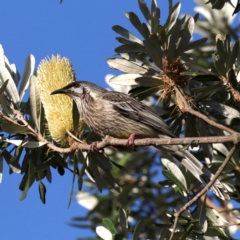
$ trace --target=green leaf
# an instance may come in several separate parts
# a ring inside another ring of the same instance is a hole
[[[161,160],[163,165],[175,176],[177,176],[178,182],[182,183],[181,184],[181,189],[186,192],[187,187],[186,180],[182,172],[176,164],[172,162],[165,158],[161,158],[163,159]]]
[[[208,39],[209,38],[202,38],[200,39],[199,39],[195,41],[188,43],[184,51],[188,51],[189,50],[198,48],[205,44]]]
[[[124,28],[118,25],[116,25],[112,27],[113,31],[114,31],[127,39],[132,40],[130,41],[136,42],[142,45],[143,45],[143,42],[138,38],[130,32]]]
[[[225,64],[226,59],[227,61],[226,57],[226,54],[224,46],[224,42],[220,39],[218,39],[216,45],[218,55],[219,59],[220,57]]]
[[[151,24],[151,15],[149,10],[144,0],[138,0],[138,3],[141,11],[147,21],[150,26]]]
[[[157,31],[157,27],[159,26],[160,10],[157,6],[157,4],[156,0],[152,0],[151,11],[151,31],[152,33],[156,33]]]
[[[182,192],[187,192],[187,191],[184,185],[177,177],[177,175],[176,175],[170,171],[165,169],[162,170],[163,175],[164,175],[168,178],[174,183],[172,184],[175,184],[180,188]]]
[[[137,85],[148,87],[154,87],[163,85],[163,81],[162,83],[161,79],[148,76],[142,76],[137,78],[136,77],[135,82],[139,84]]]
[[[240,118],[240,112],[237,110],[230,106],[228,106],[224,104],[217,102],[210,100],[212,101],[206,101],[202,102],[204,106],[204,107],[208,107],[208,106],[218,112],[224,116],[228,118]]]
[[[2,108],[4,113],[9,116],[13,117],[13,113],[12,106],[10,103],[10,102],[5,95],[6,94],[2,94],[0,97],[0,101],[1,105]]]
[[[140,66],[136,64],[124,59],[114,58],[109,58],[107,61],[108,64],[110,68],[116,69],[120,71],[128,73],[143,74],[147,73],[148,71],[147,69]]]
[[[46,202],[46,188],[44,184],[43,184],[41,180],[40,179],[39,186],[39,192],[41,201],[45,204]]]
[[[218,76],[218,74],[212,72],[207,70],[207,69],[204,68],[198,65],[193,64],[193,63],[188,62],[184,64],[190,68],[197,70],[199,70],[199,71],[204,73],[208,75],[211,75]]]
[[[117,76],[112,77],[109,81],[110,83],[118,85],[129,86],[138,85],[138,82],[137,84],[136,79],[142,77],[146,75],[134,74],[122,74]],[[148,76],[147,74],[146,76]]]
[[[72,113],[73,122],[74,132],[77,133],[78,133],[79,121],[79,119],[80,115],[76,104],[74,100],[73,102]]]
[[[181,2],[180,4],[179,2],[175,4],[173,8],[172,8],[167,20],[164,26],[166,30],[165,29],[167,35],[168,33],[172,28],[175,24],[178,18],[179,13],[181,8]]]
[[[122,45],[118,47],[115,50],[116,53],[133,53],[131,52],[136,53],[145,53],[146,51],[146,49],[145,48],[141,46],[127,45]]]
[[[151,87],[153,88],[145,87],[137,87],[139,88],[135,88],[128,92],[131,93],[131,96],[135,97],[140,101],[141,101],[146,98],[155,94],[160,91],[159,87]]]
[[[106,218],[104,218],[102,222],[102,225],[106,228],[113,234],[117,234],[117,232],[114,225],[113,224],[110,219]]]
[[[31,115],[35,124],[36,127],[38,131],[40,131],[40,127],[41,111],[41,105],[40,94],[39,89],[38,80],[36,76],[32,75],[30,78],[30,105]]]
[[[2,85],[0,89],[0,95],[2,95],[6,89],[7,85],[9,80],[6,80]]]
[[[119,209],[120,222],[124,238],[125,237],[127,237],[128,231],[128,227],[127,216],[126,211],[122,208]]]
[[[25,184],[23,192],[19,200],[20,200],[20,201],[25,199],[27,195],[29,189],[35,180],[35,176],[34,165],[36,158],[37,151],[33,151],[33,152],[28,162],[28,172],[26,173],[25,174],[27,178],[27,180]]]
[[[235,63],[236,59],[238,56],[240,48],[239,47],[240,43],[240,39],[238,39],[235,43],[232,50],[231,54],[229,58],[229,60],[227,64],[227,69],[233,68],[233,64]]]
[[[2,130],[8,133],[12,134],[16,133],[27,134],[31,131],[25,126],[24,126],[12,123],[13,122],[5,122],[7,123],[2,123],[1,126]]]
[[[195,24],[194,19],[191,17],[190,17],[185,24],[182,32],[181,33],[181,37],[180,37],[178,45],[175,53],[175,57],[177,57],[181,55],[185,50],[190,41],[194,30]]]
[[[74,185],[76,174],[77,173],[78,173],[77,159],[74,157],[73,162],[74,167],[73,171],[72,184],[72,185],[69,198],[68,208],[70,207],[72,199],[74,189]]]
[[[217,76],[211,75],[199,75],[194,77],[190,80],[193,81],[198,81],[202,82],[213,81],[221,81]]]
[[[212,57],[213,63],[215,67],[219,74],[225,77],[226,77],[226,68],[224,62],[221,58],[218,58],[216,53],[213,53]]]
[[[173,63],[171,62],[173,61],[176,49],[176,45],[178,41],[179,37],[180,29],[180,22],[181,21],[177,20],[174,26],[172,31],[171,32],[170,38],[168,46],[167,59],[169,63]]]
[[[87,158],[85,158],[81,169],[78,177],[78,190],[81,191],[82,190],[83,178],[84,173],[87,168]]]
[[[134,230],[133,236],[133,240],[138,240],[139,238],[139,236],[144,225],[144,221],[145,222],[142,218],[141,221],[140,219],[136,225],[135,229]]]
[[[220,83],[214,84],[207,86],[196,88],[194,88],[190,89],[194,92],[208,92],[206,91],[210,92],[208,91],[212,92],[212,90],[214,90],[222,86],[223,84],[221,81]]]
[[[18,109],[19,107],[20,101],[19,94],[14,81],[11,75],[5,66],[4,66],[0,64],[0,83],[2,84],[6,81],[8,80],[8,85],[7,83],[6,91],[12,101],[16,106]]]
[[[160,44],[157,36],[155,35],[157,34],[152,34],[148,40],[144,40],[143,42],[148,54],[149,54],[150,57],[160,69],[163,69],[162,62],[162,53]]]
[[[145,33],[142,28],[142,24],[139,19],[137,15],[136,14],[132,12],[127,12],[129,13],[125,13],[125,16],[129,19],[131,23],[138,31],[144,38],[148,38],[149,36],[149,34],[145,34]]]
[[[26,59],[24,71],[22,78],[21,85],[20,83],[19,93],[20,101],[21,101],[25,93],[25,92],[29,85],[30,76],[33,74],[35,66],[35,59],[33,55],[31,53]]]

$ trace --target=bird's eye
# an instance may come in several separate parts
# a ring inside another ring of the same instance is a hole
[[[75,82],[74,87],[77,88],[81,87],[81,84],[77,83],[76,84]]]

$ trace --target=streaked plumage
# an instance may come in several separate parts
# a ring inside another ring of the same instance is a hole
[[[108,91],[92,83],[84,81],[78,81],[70,84],[61,89],[54,91],[52,94],[64,93],[73,98],[77,105],[80,114],[83,118],[86,124],[95,132],[101,136],[109,135],[118,138],[129,138],[133,134],[139,135],[142,137],[175,137],[169,127],[152,109],[128,95],[120,92]],[[196,159],[192,154],[187,151],[180,151],[181,146],[164,146],[164,148],[169,150],[176,156],[182,159],[181,163],[201,182],[206,184],[214,175]],[[216,195],[222,199],[230,199],[226,189],[221,182],[217,180],[214,184],[211,189]]]

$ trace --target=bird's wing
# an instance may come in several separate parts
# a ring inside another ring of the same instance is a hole
[[[109,91],[103,95],[103,99],[106,100],[112,104],[115,109],[116,110],[124,116],[128,118],[147,125],[156,130],[160,133],[167,134],[168,136],[175,137],[175,136],[166,123],[149,107],[140,102],[128,95],[123,93],[111,91]]]

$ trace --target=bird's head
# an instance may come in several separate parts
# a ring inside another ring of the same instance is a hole
[[[65,94],[73,98],[76,97],[78,97],[82,99],[85,98],[85,94],[87,93],[87,90],[82,83],[83,82],[73,82],[60,89],[58,89],[52,92],[51,95],[58,94]]]

